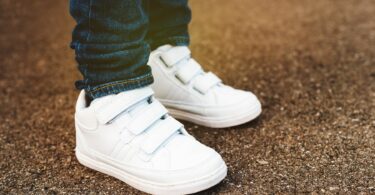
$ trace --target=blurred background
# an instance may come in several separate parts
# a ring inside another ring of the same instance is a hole
[[[228,176],[223,182],[200,194],[214,194],[329,193],[368,194],[375,193],[375,0],[287,0],[283,1],[269,0],[191,0],[190,4],[193,11],[193,20],[190,26],[193,54],[205,68],[218,74],[227,84],[252,91],[259,96],[264,106],[262,116],[256,121],[241,126],[225,129],[210,129],[184,122],[190,132],[204,143],[216,149],[227,162],[229,170]],[[78,91],[74,89],[74,81],[80,78],[76,65],[73,52],[69,47],[74,22],[68,12],[68,1],[52,1],[0,0],[0,194],[61,194],[137,194],[141,193],[117,180],[79,165],[74,155],[75,140],[73,120],[74,106]]]

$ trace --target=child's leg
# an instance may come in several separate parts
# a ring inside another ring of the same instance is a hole
[[[153,81],[150,68],[146,65],[149,55],[149,46],[144,40],[147,32],[148,24],[148,17],[145,11],[145,2],[138,0],[71,0],[70,5],[70,11],[77,23],[73,33],[73,40],[71,44],[72,48],[76,50],[76,58],[79,64],[79,69],[83,76],[83,80],[77,81],[76,86],[80,89],[85,89],[87,95],[94,98],[117,93],[127,90],[137,88],[148,85]]]
[[[191,11],[188,5],[188,0],[149,0],[149,21],[150,19],[149,30],[146,39],[150,44],[152,50],[153,50],[162,45],[169,44],[176,46],[186,46],[189,44],[189,40],[188,25],[191,20]]]

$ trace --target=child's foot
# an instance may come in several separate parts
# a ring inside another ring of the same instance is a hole
[[[164,45],[153,51],[150,56],[148,64],[151,66],[155,81],[152,87],[154,89],[156,98],[165,106],[166,106],[172,115],[177,118],[190,121],[204,126],[220,128],[238,125],[254,119],[261,113],[261,105],[257,97],[250,92],[235,89],[229,86],[222,84],[221,80],[211,72],[205,73],[200,66],[190,55],[190,50],[184,46],[177,46],[173,47],[169,45]]]
[[[150,87],[128,91],[115,95],[110,95],[94,100],[89,107],[85,99],[85,94],[82,90],[77,102],[75,118],[76,130],[76,155],[80,163],[88,167],[117,178],[142,191],[154,194],[187,194],[197,192],[208,188],[218,183],[226,176],[227,168],[220,155],[210,148],[200,143],[187,133],[182,124],[167,114],[167,110],[153,97],[153,93]]]

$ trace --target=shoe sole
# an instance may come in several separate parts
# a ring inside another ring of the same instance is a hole
[[[180,110],[166,106],[166,107],[171,115],[176,118],[179,119],[192,122],[196,124],[208,127],[215,128],[223,128],[235,126],[248,122],[255,119],[256,118],[260,115],[262,111],[260,103],[256,103],[244,111],[240,113],[226,117],[212,117],[204,116],[192,113],[182,110]]]
[[[124,171],[116,167],[91,158],[88,156],[82,153],[76,148],[76,156],[79,162],[83,165],[92,169],[106,174],[114,177],[139,190],[147,193],[154,194],[189,194],[198,192],[209,188],[217,184],[225,178],[227,174],[227,166],[223,163],[217,170],[202,178],[197,180],[185,183],[179,184],[159,184],[139,178]]]

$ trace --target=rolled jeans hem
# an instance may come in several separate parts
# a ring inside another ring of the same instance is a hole
[[[187,36],[173,36],[171,37],[167,37],[169,38],[162,39],[155,41],[149,41],[149,44],[151,48],[151,50],[154,50],[163,45],[169,44],[175,46],[188,46],[190,41],[189,37]]]
[[[85,89],[86,95],[93,99],[113,94],[117,94],[121,92],[130,90],[144,87],[152,84],[154,80],[152,74],[148,73],[146,74],[138,77],[125,80],[116,81],[96,86],[91,88]]]

